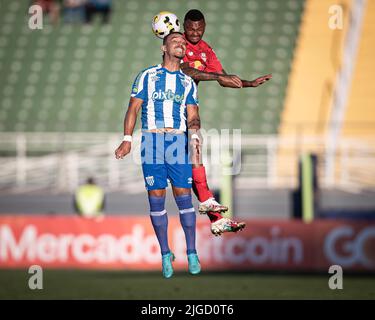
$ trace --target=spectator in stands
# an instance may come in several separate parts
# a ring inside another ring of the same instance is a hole
[[[105,194],[102,188],[95,183],[94,179],[90,176],[85,184],[79,187],[76,191],[74,197],[74,207],[77,213],[83,217],[88,218],[99,218],[103,216],[103,211],[105,207]]]
[[[52,0],[32,0],[31,3],[33,5],[38,5],[42,8],[43,14],[44,16],[49,18],[51,23],[55,25],[59,23],[60,13],[60,2],[62,1]]]
[[[102,16],[102,23],[106,25],[109,21],[110,16],[112,9],[112,0],[88,0],[85,7],[86,19],[86,23],[91,23],[94,15],[99,14]]]
[[[64,22],[67,23],[81,23],[85,21],[85,7],[87,0],[63,0],[64,18]]]

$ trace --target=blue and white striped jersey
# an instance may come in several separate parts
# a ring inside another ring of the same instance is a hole
[[[133,85],[131,96],[142,99],[143,100],[142,109],[142,129],[171,128],[178,129],[183,131],[187,131],[187,111],[186,106],[189,104],[198,106],[197,87],[193,79],[189,76],[180,71],[171,72],[164,68],[159,63],[159,65],[148,68],[139,73]]]

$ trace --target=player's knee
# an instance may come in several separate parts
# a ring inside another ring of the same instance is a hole
[[[165,206],[165,196],[159,197],[153,196],[149,196],[150,214],[152,216],[160,216],[166,213]]]
[[[178,207],[180,211],[180,213],[194,212],[194,210],[192,202],[192,198],[191,194],[183,194],[185,195],[180,195],[175,197],[175,200]]]

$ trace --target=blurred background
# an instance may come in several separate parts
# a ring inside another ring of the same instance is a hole
[[[199,90],[202,125],[203,129],[241,129],[241,154],[234,159],[241,168],[239,173],[229,177],[223,174],[223,162],[212,164],[209,152],[206,161],[210,186],[230,207],[230,215],[248,221],[248,229],[243,236],[251,242],[257,223],[261,224],[259,235],[271,239],[280,234],[285,236],[307,230],[301,245],[325,247],[316,237],[317,232],[326,228],[328,233],[341,224],[353,229],[343,234],[349,242],[366,235],[366,241],[357,241],[356,251],[363,243],[365,259],[359,252],[348,269],[370,272],[375,271],[375,108],[375,94],[372,78],[375,68],[375,1],[371,0],[218,0],[196,1],[116,0],[10,1],[0,0],[0,224],[8,225],[19,238],[25,225],[35,217],[71,219],[73,231],[90,230],[91,222],[77,222],[73,198],[76,190],[92,177],[105,193],[104,220],[116,217],[125,225],[139,218],[148,223],[148,207],[140,166],[130,157],[121,161],[114,160],[114,151],[122,138],[123,120],[130,94],[131,85],[140,70],[161,62],[161,40],[152,35],[151,18],[160,11],[173,11],[181,21],[188,10],[195,8],[204,12],[207,25],[203,39],[212,46],[226,71],[249,80],[272,72],[272,80],[259,87],[239,90],[221,88],[216,82],[200,83]],[[321,264],[314,261],[281,267],[287,270],[328,270],[329,263],[345,260],[325,259]],[[34,30],[28,27],[33,14],[28,10],[33,3],[43,7],[43,28]],[[241,270],[278,269],[281,264],[267,262],[257,264],[250,259],[248,264],[238,265]],[[0,263],[2,267],[23,267],[33,261],[26,259],[19,263],[5,259],[4,249]],[[168,199],[167,209],[171,216],[178,214],[171,195]],[[62,263],[56,267],[91,267],[76,262],[71,265]],[[144,268],[159,269],[159,262],[155,262]],[[209,228],[208,222],[200,216],[202,228]],[[51,220],[45,220],[45,232],[49,231]],[[215,264],[220,269],[229,269],[227,265]],[[101,267],[99,262],[92,263],[96,269]],[[344,247],[343,256],[350,254]]]

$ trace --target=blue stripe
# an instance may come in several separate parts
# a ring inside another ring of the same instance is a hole
[[[195,102],[194,95],[196,95],[195,89],[196,91],[196,87],[193,82],[190,90],[188,93],[186,101],[186,104],[196,104],[197,102],[196,100]]]
[[[144,78],[143,87],[143,91],[145,91],[145,95],[143,95],[147,98],[143,100],[142,107],[142,128],[144,128],[148,129],[147,120],[147,105],[149,97],[148,96],[148,83],[149,75],[148,72]]]
[[[172,112],[173,120],[173,128],[175,129],[179,129],[180,127],[181,122],[180,111],[181,103],[178,103],[174,101],[173,106],[173,114]],[[180,96],[182,96],[184,93],[185,95],[185,88],[182,84],[180,76],[180,74],[178,75],[176,75],[176,89],[175,93]]]
[[[184,93],[186,97],[185,102],[186,106],[189,104],[191,104],[189,97],[190,94],[191,96],[191,92],[194,90],[194,86],[193,83],[189,91],[188,90],[186,86],[185,91]],[[187,106],[186,108],[185,106],[184,115],[185,119],[187,119]],[[187,128],[187,125],[186,126]]]
[[[165,127],[164,118],[164,114],[163,110],[164,100],[160,99],[156,99],[154,103],[155,109],[155,119],[156,127],[159,128],[163,128]],[[164,72],[160,74],[159,79],[155,84],[155,90],[158,94],[161,90],[161,92],[165,92],[166,82],[166,74],[165,70],[161,70]]]

